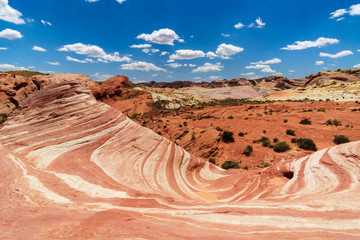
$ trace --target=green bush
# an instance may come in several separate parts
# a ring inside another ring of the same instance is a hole
[[[271,144],[270,140],[268,139],[270,138],[264,137],[261,139],[262,145],[264,147],[269,147]]]
[[[266,163],[263,164],[264,169],[265,168],[271,166],[271,164],[266,162]]]
[[[234,119],[234,117],[232,116],[228,116],[228,119]]]
[[[343,135],[335,135],[334,138],[334,140],[333,140],[335,144],[339,144],[346,143],[350,142],[350,139]]]
[[[229,169],[239,169],[240,167],[238,162],[232,161],[225,161],[221,166],[222,168],[226,170]]]
[[[234,138],[233,135],[234,135],[233,133],[228,131],[224,131],[221,135],[221,140],[226,143],[234,142]]]
[[[283,122],[286,123],[288,122],[288,119],[284,119]]]
[[[245,147],[243,153],[244,155],[249,156],[250,156],[253,151],[253,149],[251,145],[249,145]]]
[[[302,119],[299,123],[305,125],[311,125],[311,121],[309,119],[305,118],[306,119]]]
[[[215,158],[209,158],[209,162],[213,164],[216,164],[216,162]]]
[[[238,136],[243,137],[245,134],[242,132],[238,133]]]
[[[274,145],[274,151],[277,152],[285,152],[289,150],[290,150],[290,145],[285,141],[281,141],[283,142],[280,142]]]
[[[4,122],[5,122],[8,117],[8,115],[6,114],[1,113],[0,116],[0,124]]]
[[[306,150],[318,151],[317,150],[316,144],[312,141],[314,140],[308,139],[298,139],[298,144],[299,148]]]
[[[295,130],[291,129],[287,129],[286,132],[287,135],[295,136]]]
[[[279,141],[279,139],[277,138],[273,138],[273,142],[276,143],[280,142]]]

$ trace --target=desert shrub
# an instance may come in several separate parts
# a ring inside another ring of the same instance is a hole
[[[226,170],[229,169],[239,169],[240,167],[238,162],[232,161],[225,161],[221,166],[222,168]]]
[[[309,119],[305,118],[306,119],[302,119],[299,123],[305,125],[311,125],[311,121]]]
[[[195,140],[195,134],[192,134],[191,141]]]
[[[279,139],[277,138],[273,138],[273,142],[276,143],[280,142],[279,141]]]
[[[228,119],[234,119],[234,117],[232,116],[228,116]]]
[[[341,126],[341,121],[336,119],[332,120],[328,119],[325,124],[328,125]]]
[[[234,135],[233,133],[228,131],[224,131],[221,135],[221,140],[226,143],[234,142],[234,138],[233,135]]]
[[[4,122],[5,122],[8,117],[8,115],[6,114],[1,113],[0,116],[0,124]]]
[[[285,152],[289,150],[290,150],[290,145],[285,141],[281,141],[283,142],[280,142],[274,145],[274,151],[277,152]]]
[[[239,131],[238,136],[243,137],[245,134],[246,133],[240,132]]]
[[[200,120],[205,119],[209,119],[214,117],[210,115],[204,115],[206,116],[202,116],[201,115]]]
[[[209,162],[213,164],[216,164],[216,162],[215,158],[209,158]]]
[[[266,130],[263,130],[263,133],[266,133]]]
[[[288,122],[288,119],[284,119],[283,122],[286,123]]]
[[[187,122],[183,122],[183,125],[186,126],[187,126]]]
[[[295,130],[293,129],[287,129],[286,132],[287,135],[295,136]]]
[[[315,151],[317,150],[316,144],[312,141],[314,140],[308,139],[298,139],[297,143],[298,143],[299,148],[306,150],[310,150]]]
[[[217,128],[216,126],[216,130],[219,131],[223,131],[223,129],[218,126]]]
[[[162,134],[159,130],[157,133],[158,135],[162,135]]]
[[[179,126],[179,127],[183,127],[180,123]]]
[[[334,140],[333,140],[335,144],[339,144],[346,143],[350,142],[349,138],[345,137],[347,136],[341,135],[335,135],[334,138]]]
[[[244,155],[249,156],[250,156],[250,155],[253,151],[253,149],[251,145],[249,145],[245,147],[243,153]]]
[[[271,166],[271,164],[266,162],[266,163],[263,164],[264,169],[265,168]]]
[[[291,143],[297,143],[298,141],[298,139],[296,138],[292,138],[291,141]]]
[[[341,126],[341,122],[342,121],[335,119],[332,121],[334,126]]]
[[[270,138],[264,137],[261,139],[262,146],[265,147],[269,147],[271,144],[270,140],[268,139]]]

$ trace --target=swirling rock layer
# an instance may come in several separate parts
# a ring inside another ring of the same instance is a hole
[[[53,85],[34,94],[22,103],[0,130],[0,204],[0,239],[38,239],[53,238],[76,239],[86,238],[97,239],[304,239],[360,239],[360,194],[359,190],[360,170],[360,141],[319,151],[310,156],[295,160],[289,159],[260,171],[222,170],[188,153],[173,143],[128,119],[125,115],[105,104],[96,101],[82,81],[68,81]]]

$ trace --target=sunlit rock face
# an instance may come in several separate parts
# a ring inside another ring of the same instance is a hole
[[[76,239],[243,239],[356,239],[360,237],[360,193],[359,189],[360,173],[360,142],[354,142],[319,151],[310,156],[299,159],[287,159],[277,164],[259,171],[223,170],[188,153],[170,141],[128,119],[124,114],[101,102],[97,102],[84,82],[78,79],[54,84],[32,95],[20,104],[19,108],[8,119],[0,130],[0,239],[44,239],[53,238]]]

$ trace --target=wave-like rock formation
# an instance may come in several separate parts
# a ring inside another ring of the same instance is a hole
[[[295,160],[290,159],[259,171],[223,170],[188,153],[172,142],[133,122],[120,112],[101,102],[97,102],[85,85],[79,81],[69,81],[53,85],[32,95],[21,104],[0,130],[0,239],[45,239],[52,238],[75,239],[286,239],[360,239],[360,142],[355,142],[319,151],[310,156]]]

